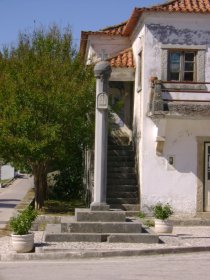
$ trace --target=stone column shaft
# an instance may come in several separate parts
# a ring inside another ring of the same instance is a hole
[[[96,78],[96,101],[95,124],[95,150],[94,173],[94,200],[91,206],[91,210],[108,210],[109,206],[106,203],[107,176],[107,142],[108,120],[108,110],[105,108],[99,108],[97,103],[100,95],[104,93],[106,98],[108,91],[108,80],[111,72],[111,68],[108,62],[102,61],[95,65],[94,71]]]

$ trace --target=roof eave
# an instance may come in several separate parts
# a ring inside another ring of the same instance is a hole
[[[129,36],[130,34],[133,30],[133,29],[136,25],[139,19],[141,13],[140,13],[138,8],[134,8],[134,9],[124,29],[123,34],[125,36]]]
[[[89,32],[83,31],[81,31],[81,35],[80,44],[79,52],[82,58],[86,57],[85,56],[87,44],[88,36]]]

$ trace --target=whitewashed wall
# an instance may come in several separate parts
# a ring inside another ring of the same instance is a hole
[[[13,167],[11,165],[7,164],[8,165],[3,165],[1,168],[1,180],[5,180],[14,178],[15,172],[15,171]]]
[[[184,15],[160,13],[161,14],[148,14],[141,18],[132,38],[134,55],[136,58],[139,51],[139,40],[144,32],[143,49],[143,71],[142,92],[135,90],[134,121],[140,124],[140,128],[141,140],[139,144],[139,158],[140,192],[141,206],[144,211],[150,206],[159,201],[171,203],[177,213],[192,214],[196,213],[197,177],[197,155],[196,136],[210,136],[210,120],[168,119],[166,125],[166,140],[162,156],[156,156],[156,149],[157,123],[147,116],[151,88],[150,87],[150,77],[155,76],[161,79],[161,44],[197,44],[201,45],[206,44],[207,48],[205,60],[205,78],[206,82],[210,82],[210,18],[206,15]],[[168,170],[167,165],[167,159],[169,155],[175,156],[175,170]],[[206,98],[205,93],[203,96],[199,94],[204,99]]]
[[[130,47],[130,42],[128,38],[126,37],[118,36],[98,35],[90,35],[88,41],[88,45],[86,53],[86,58],[87,64],[90,64],[98,60],[102,54],[106,54],[108,58],[113,56],[117,54],[121,51],[125,49]]]

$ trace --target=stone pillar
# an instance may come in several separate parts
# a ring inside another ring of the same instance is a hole
[[[94,73],[96,78],[96,103],[95,126],[95,149],[94,172],[94,200],[91,204],[91,211],[109,210],[109,206],[106,203],[107,174],[107,147],[108,115],[108,82],[111,72],[111,68],[108,62],[102,61],[97,63],[94,69]]]

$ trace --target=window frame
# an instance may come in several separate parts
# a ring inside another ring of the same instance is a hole
[[[143,63],[142,59],[143,55],[143,50],[141,49],[138,53],[138,65],[137,78],[138,84],[137,88],[137,92],[140,92],[142,89],[142,71]]]
[[[168,76],[167,81],[176,82],[196,82],[197,80],[197,68],[196,64],[197,60],[197,51],[193,50],[188,50],[172,49],[168,51]],[[170,66],[171,68],[171,55],[174,53],[178,53],[180,54],[179,71],[171,71]],[[185,55],[187,53],[193,53],[194,55],[194,60],[192,61],[187,61],[187,63],[193,63],[194,67],[193,66],[193,71],[186,71],[185,68],[185,62],[186,64]],[[184,77],[185,73],[186,73],[189,72],[193,73],[193,80],[186,80]],[[171,78],[172,74],[173,73],[179,73],[179,79],[173,79]]]
[[[176,89],[187,89],[202,90],[206,89],[206,86],[204,85],[205,81],[205,60],[207,48],[207,45],[200,45],[168,44],[162,44],[161,47],[161,80],[168,83],[167,87],[172,88],[172,87]],[[184,51],[192,51],[196,52],[196,82],[194,81],[186,82],[182,81],[172,82],[172,80],[170,85],[170,83],[168,75],[168,55],[171,50]]]

